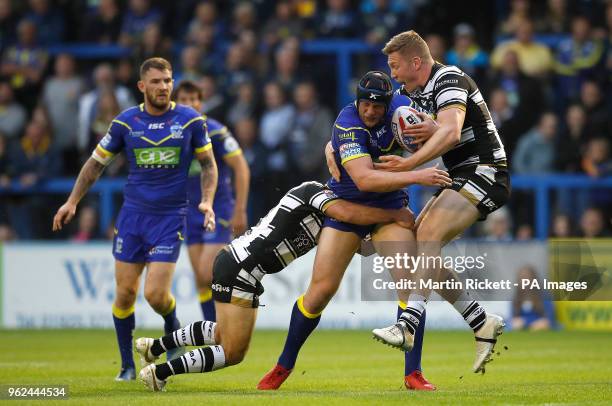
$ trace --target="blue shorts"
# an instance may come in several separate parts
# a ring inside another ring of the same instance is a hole
[[[213,209],[215,213],[216,226],[215,231],[211,232],[206,231],[203,227],[204,217],[202,213],[198,210],[197,206],[191,205],[188,206],[187,225],[186,239],[187,245],[198,244],[228,244],[232,239],[232,231],[229,222],[233,214],[234,204],[226,201],[224,204],[214,204]]]
[[[362,240],[369,234],[373,232],[377,225],[378,224],[368,225],[358,225],[339,221],[326,216],[322,227],[329,227],[341,231],[348,232],[352,232],[358,235]],[[399,209],[407,206],[408,202],[406,194],[398,194],[396,198],[384,200],[384,201],[377,200],[369,201],[352,201],[352,202],[368,206],[386,209]]]
[[[167,262],[175,263],[179,255],[185,229],[185,216],[179,215],[157,215],[140,213],[121,208],[115,224],[115,234],[113,244],[113,254],[116,260],[131,263]]]

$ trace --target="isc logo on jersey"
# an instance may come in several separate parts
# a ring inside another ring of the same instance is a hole
[[[173,167],[179,164],[180,160],[180,147],[157,147],[153,148],[134,148],[134,152],[137,166],[148,168],[155,166],[156,167],[165,167],[163,168]]]

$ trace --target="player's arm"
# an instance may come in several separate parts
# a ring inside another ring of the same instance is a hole
[[[215,224],[215,218],[213,210],[213,203],[218,180],[218,170],[213,153],[212,148],[204,148],[203,151],[196,152],[195,156],[201,166],[201,175],[200,179],[201,183],[201,201],[198,208],[204,215],[204,227],[210,231],[214,230]]]
[[[369,155],[357,158],[343,163],[344,167],[359,190],[363,192],[379,192],[379,193],[396,191],[413,184],[419,184],[427,186],[450,186],[451,180],[446,172],[437,168],[437,166],[418,170],[394,173],[376,170]]]
[[[461,131],[465,117],[465,110],[458,107],[452,106],[439,112],[437,118],[438,128],[428,141],[417,151],[409,157],[405,158],[392,155],[388,155],[380,157],[381,163],[376,163],[376,168],[394,172],[410,170],[434,159],[442,155],[451,149],[460,141]]]
[[[123,134],[127,131],[131,131],[129,125],[115,118],[111,123],[106,134],[94,150],[91,156],[82,167],[70,195],[65,204],[59,208],[53,220],[53,231],[61,230],[63,225],[68,223],[75,215],[77,205],[100,176],[104,170],[112,161],[117,153],[123,148],[124,144]]]
[[[411,210],[406,208],[398,209],[384,209],[372,207],[350,202],[342,199],[338,199],[329,203],[323,210],[324,214],[339,221],[359,225],[366,225],[396,222],[406,228],[413,229],[414,225],[414,215]]]
[[[450,150],[460,141],[462,128],[464,124],[468,93],[470,88],[465,76],[454,74],[448,74],[440,77],[439,82],[441,86],[434,86],[433,98],[437,107],[436,116],[438,127],[430,138],[419,150],[409,157],[405,158],[394,156],[385,156],[380,158],[382,163],[375,166],[378,168],[393,171],[403,171],[413,169],[442,155]]]
[[[215,154],[219,153],[223,160],[232,170],[234,179],[234,188],[235,202],[234,211],[230,223],[234,235],[240,235],[246,230],[247,224],[247,216],[246,212],[249,189],[250,175],[250,170],[247,162],[237,141],[225,127],[224,132],[218,135],[213,141],[217,147]]]
[[[247,226],[247,217],[246,213],[249,190],[250,174],[250,170],[247,162],[242,153],[224,157],[224,162],[232,169],[234,176],[235,205],[233,215],[230,221],[234,235],[240,235],[245,231]]]
[[[100,176],[106,167],[91,156],[82,167],[70,195],[65,203],[59,209],[53,219],[53,231],[57,231],[62,229],[63,224],[67,224],[75,215],[77,205],[87,192]]]

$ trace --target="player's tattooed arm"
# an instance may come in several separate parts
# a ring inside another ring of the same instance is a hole
[[[196,154],[196,157],[201,166],[201,187],[202,195],[201,202],[198,209],[205,215],[204,223],[204,227],[210,231],[214,230],[215,219],[213,209],[213,203],[218,180],[218,171],[212,149]]]
[[[70,221],[74,216],[76,212],[76,208],[81,199],[82,199],[90,188],[97,180],[105,169],[105,166],[91,157],[90,157],[83,166],[78,176],[72,191],[65,204],[59,208],[53,220],[53,231],[61,230],[62,226]]]

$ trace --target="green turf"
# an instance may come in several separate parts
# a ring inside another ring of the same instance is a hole
[[[569,404],[604,404],[612,401],[612,341],[610,333],[564,332],[532,333],[505,333],[497,346],[500,354],[488,368],[486,375],[477,375],[470,372],[473,355],[473,341],[469,332],[428,332],[426,336],[424,366],[427,377],[440,388],[435,393],[409,392],[403,388],[403,354],[373,341],[366,331],[316,331],[303,350],[292,376],[278,392],[261,392],[254,389],[259,379],[274,363],[283,345],[285,334],[279,331],[256,331],[247,359],[241,365],[212,373],[184,375],[171,379],[166,393],[150,393],[139,382],[117,383],[112,380],[119,369],[114,332],[109,330],[47,330],[23,331],[1,330],[0,335],[0,384],[63,384],[69,386],[71,404],[167,405],[272,404],[276,405],[321,403],[325,404],[404,404],[408,402],[446,404],[524,404],[528,403]],[[138,335],[155,333],[139,331]]]

